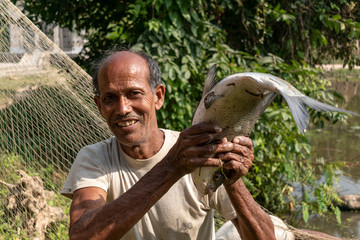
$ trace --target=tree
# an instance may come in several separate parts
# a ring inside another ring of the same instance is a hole
[[[313,65],[321,63],[325,60],[339,59],[351,66],[359,63],[359,59],[353,54],[356,47],[356,41],[359,37],[360,23],[359,5],[358,1],[344,0],[331,1],[319,0],[300,0],[282,1],[260,0],[227,0],[223,1],[213,0],[204,1],[200,0],[179,0],[115,1],[79,0],[63,2],[54,0],[24,0],[24,9],[32,21],[38,23],[42,20],[48,23],[54,23],[77,31],[84,30],[89,41],[89,51],[83,51],[84,56],[92,57],[97,56],[94,52],[100,51],[115,43],[136,43],[140,35],[146,30],[158,30],[159,23],[168,22],[168,26],[178,31],[183,28],[197,38],[196,32],[198,20],[205,20],[217,27],[226,35],[225,42],[232,48],[254,55],[261,56],[271,53],[275,54],[289,63],[293,60],[304,61],[308,64]],[[161,33],[167,26],[162,26]]]
[[[236,72],[249,71],[268,72],[286,79],[296,87],[312,97],[333,104],[334,93],[324,90],[328,82],[318,77],[318,70],[308,67],[331,58],[337,58],[351,65],[359,63],[353,52],[359,33],[359,3],[343,0],[329,2],[324,0],[315,1],[307,0],[278,1],[276,5],[271,0],[228,0],[224,1],[208,0],[143,0],[121,1],[78,0],[63,2],[52,0],[24,0],[24,8],[31,20],[38,23],[42,20],[78,31],[85,30],[88,41],[78,61],[83,66],[89,69],[89,60],[100,56],[101,52],[115,44],[131,45],[152,55],[159,63],[162,69],[162,77],[166,84],[167,98],[163,110],[158,114],[160,127],[181,130],[189,126],[194,109],[200,98],[203,82],[207,71],[214,63],[218,64],[220,78]],[[324,213],[330,208],[339,216],[339,211],[332,202],[338,198],[332,186],[334,173],[334,167],[325,167],[329,177],[324,184],[317,184],[315,172],[318,168],[323,169],[324,163],[314,165],[310,155],[310,147],[305,137],[298,132],[289,110],[281,99],[277,98],[256,125],[252,137],[254,141],[256,160],[251,171],[244,180],[258,202],[270,210],[278,213],[290,211],[289,202],[302,209],[303,218],[307,220],[309,212]],[[345,115],[335,114],[322,114],[311,112],[313,124],[321,124],[325,120],[343,120]],[[285,195],[290,183],[301,183],[305,191],[303,199],[296,199],[291,195]],[[309,196],[315,196],[315,200]]]
[[[313,66],[322,62],[337,59],[342,60],[344,64],[348,64],[352,66],[359,63],[359,59],[353,54],[356,49],[356,41],[359,37],[359,32],[360,26],[359,3],[355,1],[340,0],[336,1],[293,0],[289,1],[272,1],[258,0],[256,1],[221,1],[213,6],[217,23],[227,32],[229,46],[253,54],[258,54],[262,55],[270,53],[275,53],[287,62],[291,62],[292,60],[303,61]]]

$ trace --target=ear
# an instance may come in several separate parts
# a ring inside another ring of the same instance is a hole
[[[94,97],[94,101],[97,106],[100,113],[101,113],[101,110],[100,97],[96,95]]]
[[[156,86],[155,91],[155,106],[156,110],[159,110],[163,105],[165,97],[165,88],[163,84],[160,84]]]

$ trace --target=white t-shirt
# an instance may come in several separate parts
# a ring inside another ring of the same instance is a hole
[[[190,174],[183,177],[169,189],[169,190],[143,217],[122,239],[165,239],[215,239],[215,234],[213,218],[213,209],[215,209],[228,220],[236,218],[236,213],[232,206],[225,190],[222,186],[214,193],[203,196],[197,192]],[[86,187],[98,187],[107,191],[107,202],[112,201],[128,190],[157,163],[162,160],[177,140],[179,133],[174,131],[161,129],[165,134],[165,141],[158,153],[151,158],[147,159],[134,159],[123,152],[119,143],[115,137],[110,138],[101,142],[85,147],[81,150],[72,166],[64,186],[62,190],[62,194],[69,197],[78,189]],[[132,206],[135,212],[137,206]]]

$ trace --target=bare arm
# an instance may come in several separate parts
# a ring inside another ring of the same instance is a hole
[[[106,204],[106,192],[96,187],[80,189],[75,192],[73,198],[73,202],[70,211],[71,224],[70,235],[70,239],[119,239],[131,229],[158,200],[184,175],[191,172],[196,168],[202,166],[219,166],[218,158],[208,158],[203,156],[213,153],[214,155],[220,152],[226,152],[232,150],[232,143],[224,143],[208,145],[204,145],[216,136],[220,129],[216,126],[212,124],[199,124],[185,130],[181,133],[177,142],[164,159],[156,165],[135,184],[132,188],[115,200]]]
[[[253,153],[253,148],[251,140],[245,137],[237,137],[233,140],[234,146],[232,152],[221,156],[224,161],[224,168],[231,170],[230,179],[224,182],[224,186],[235,209],[238,217],[232,221],[236,227],[242,239],[275,239],[274,227],[269,215],[265,213],[255,201],[250,193],[247,189],[240,177],[244,176],[248,171],[252,164],[254,158]]]
[[[238,181],[231,185],[225,186],[226,191],[227,191],[231,201],[237,213],[237,218],[232,221],[237,228],[242,239],[275,239],[274,227],[269,215],[265,213],[255,201],[250,194],[240,178]]]
[[[70,230],[70,239],[119,239],[135,225],[142,217],[167,191],[180,177],[173,169],[169,168],[164,163],[159,163],[135,185],[128,191],[112,202],[105,204],[106,192],[98,188],[87,188],[81,189],[75,192],[70,213],[72,226]]]

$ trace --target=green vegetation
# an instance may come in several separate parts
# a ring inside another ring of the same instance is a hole
[[[323,74],[325,78],[331,81],[340,81],[338,82],[347,81],[352,81],[356,82],[360,81],[360,69],[350,69],[352,70],[346,69],[335,69],[337,70],[327,71]]]
[[[53,178],[55,183],[63,184],[66,176],[64,173],[55,172],[50,164],[47,168],[42,168],[37,165],[31,164],[18,155],[12,154],[3,154],[0,155],[0,161],[3,165],[0,169],[0,180],[9,184],[16,184],[20,178],[18,170],[23,170],[30,176],[39,176],[44,183],[44,189],[55,192],[54,198],[46,203],[53,207],[60,207],[64,210],[65,217],[64,219],[48,227],[46,235],[48,239],[68,239],[68,218],[70,201],[60,195],[49,180]],[[1,183],[0,184],[0,219],[8,219],[1,224],[0,225],[0,229],[1,237],[5,239],[32,239],[27,230],[28,224],[25,220],[35,216],[27,216],[31,213],[26,209],[16,209],[16,211],[10,211],[7,207],[9,190],[7,186]]]
[[[39,87],[39,85],[55,85],[56,81],[59,81],[60,77],[57,73],[53,71],[49,71],[49,72],[38,74],[21,75],[1,77],[0,80],[0,105],[9,101],[11,101],[11,97],[15,95],[18,90],[20,96],[22,92],[28,90],[35,87]]]
[[[132,44],[140,42],[159,43],[156,47],[159,52],[153,54],[157,57],[167,53],[164,49],[170,42],[179,48],[179,52],[181,57],[181,48],[194,44],[201,48],[201,44],[215,46],[224,43],[234,49],[246,52],[253,56],[263,56],[273,53],[287,61],[304,61],[309,64],[316,64],[331,60],[339,60],[352,66],[358,63],[358,59],[354,54],[356,47],[356,40],[359,36],[359,2],[352,0],[343,0],[331,1],[321,0],[317,1],[309,0],[305,1],[295,0],[286,1],[256,0],[156,0],[137,0],[110,2],[104,2],[100,0],[76,0],[65,3],[55,0],[25,0],[23,6],[29,18],[36,23],[42,24],[42,20],[48,23],[54,23],[78,31],[85,30],[86,36],[89,41],[82,57],[95,57],[115,43]],[[192,53],[188,51],[187,55],[197,55],[199,48]],[[214,31],[225,34],[225,36],[213,35]],[[215,38],[208,39],[209,35]],[[215,29],[209,32],[205,30]]]
[[[229,0],[223,1],[181,0],[140,0],[109,2],[97,0],[78,0],[64,3],[56,0],[24,0],[24,8],[30,19],[37,23],[40,19],[79,31],[85,30],[88,42],[77,62],[89,69],[89,58],[94,59],[100,56],[102,52],[115,44],[131,45],[135,48],[146,52],[153,56],[161,65],[167,93],[166,104],[158,116],[161,127],[181,130],[189,126],[194,109],[201,96],[203,82],[207,71],[214,63],[218,64],[218,79],[236,72],[252,71],[272,73],[285,79],[306,94],[318,100],[332,104],[339,100],[339,95],[327,90],[329,83],[320,77],[320,72],[311,67],[328,59],[338,59],[352,66],[358,64],[358,59],[354,52],[360,29],[360,14],[358,2],[349,0],[333,1],[302,1],[298,0],[273,2],[269,0]],[[339,218],[340,212],[334,203],[338,198],[333,186],[336,166],[310,157],[310,146],[305,136],[300,134],[285,103],[281,98],[277,98],[256,125],[251,137],[254,141],[256,160],[250,172],[244,180],[257,201],[272,212],[296,218],[298,212],[306,222],[310,213],[324,214],[330,210]],[[346,120],[346,115],[335,113],[319,113],[310,111],[312,124],[322,126],[329,121],[335,122]],[[297,199],[289,193],[289,184],[300,183],[304,191],[304,198]],[[316,172],[323,172],[326,176],[325,183],[319,183]],[[293,213],[290,203],[295,207]]]
[[[4,77],[0,78],[0,91],[3,91],[8,90],[8,91],[21,89],[21,88],[34,86],[40,84],[53,85],[53,86],[59,83],[59,81],[60,75],[59,75],[54,71],[49,71],[49,72],[37,74],[19,75],[7,77]]]
[[[0,110],[0,119],[12,119],[7,122],[0,121],[0,150],[13,153],[23,156],[25,160],[45,168],[50,164],[54,166],[54,171],[63,171],[67,172],[78,151],[84,146],[103,139],[108,132],[95,122],[93,116],[83,111],[85,101],[81,101],[78,96],[74,96],[70,90],[60,85],[56,87],[43,85],[17,99],[9,106]],[[52,184],[58,184],[57,189],[63,186],[58,182]]]

